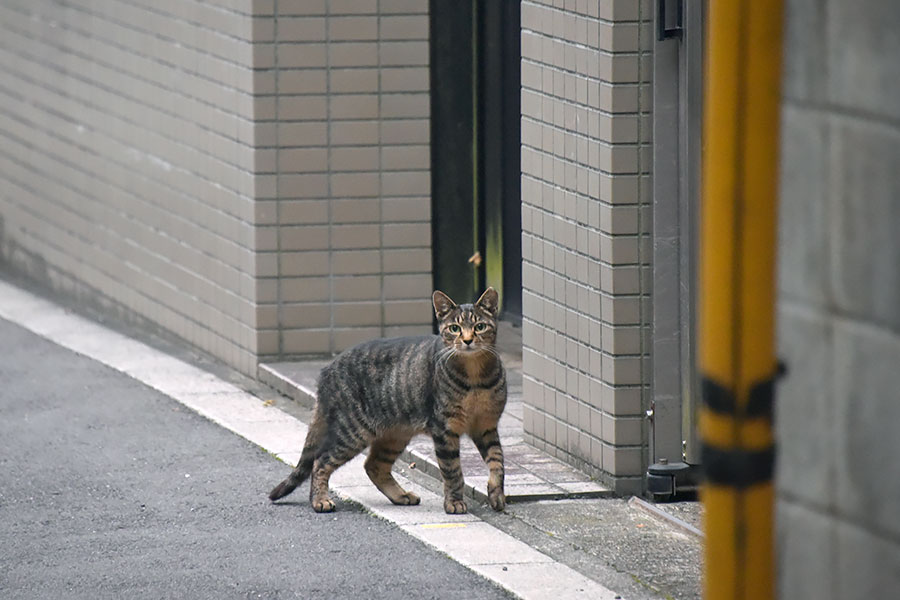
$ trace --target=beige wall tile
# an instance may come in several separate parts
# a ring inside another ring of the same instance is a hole
[[[347,302],[337,303],[333,305],[334,324],[336,327],[381,326],[382,320],[382,303],[379,301],[371,302]]]
[[[401,198],[382,198],[382,204],[383,218],[389,222],[403,222],[410,221],[429,222],[431,214],[430,198],[426,197],[403,197]]]
[[[381,221],[381,203],[378,198],[350,198],[348,199],[336,199],[332,200],[332,216],[333,222],[337,224],[358,223],[369,223]]]
[[[278,253],[278,260],[279,276],[284,277],[292,277],[319,276],[328,275],[330,271],[330,255],[327,250],[294,252],[286,250],[283,250]]]
[[[414,249],[406,249],[386,250],[383,252],[384,260],[384,269],[385,273],[430,273],[431,269],[431,253],[429,248],[416,248]]]
[[[333,68],[328,70],[329,86],[329,92],[338,94],[345,93],[359,93],[366,92],[377,93],[379,84],[379,70],[376,68],[356,68],[337,69]]]
[[[326,40],[326,19],[324,16],[320,17],[314,17],[306,15],[299,17],[280,17],[277,21],[277,31],[279,39],[287,39],[297,42],[322,42]]]
[[[330,192],[334,198],[370,197],[378,195],[381,177],[379,173],[375,172],[361,173],[338,173],[330,175]]]
[[[283,344],[282,353],[289,355],[319,355],[331,353],[331,329],[286,329],[283,333]]]
[[[380,9],[382,14],[401,13],[408,13],[428,14],[428,4],[427,0],[380,0]]]
[[[280,328],[291,329],[309,328],[313,329],[330,327],[331,323],[331,305],[324,302],[316,303],[292,304],[284,304],[281,308],[282,314]],[[277,323],[275,327],[280,327]]]
[[[379,96],[376,94],[354,94],[350,95],[334,94],[329,98],[329,104],[330,118],[335,119],[370,119],[377,118],[379,114]]]
[[[331,247],[336,250],[362,248],[378,248],[381,244],[381,225],[377,224],[355,224],[351,225],[334,225],[331,229]]]
[[[279,16],[296,15],[325,15],[327,11],[327,4],[329,0],[278,0],[277,9]]]
[[[332,68],[343,67],[347,67],[378,66],[378,44],[375,42],[346,42],[342,43],[333,43],[329,45],[329,60]]]
[[[285,303],[310,302],[324,302],[330,300],[331,286],[331,280],[327,277],[311,277],[289,278],[283,277],[280,286],[281,301]]]
[[[382,277],[378,275],[360,276],[334,277],[332,282],[333,290],[333,299],[336,301],[345,301],[380,300],[382,296]]]
[[[330,163],[332,171],[377,171],[379,168],[379,146],[369,146],[367,147],[348,147],[332,148],[330,151]]]
[[[433,312],[432,304],[426,300],[419,299],[411,301],[389,301],[384,304],[384,314],[385,322],[389,325],[404,325],[410,323],[431,323]]]
[[[333,41],[339,41],[350,40],[354,41],[369,40],[378,40],[378,19],[373,16],[364,16],[366,17],[357,16],[347,17],[330,17],[328,20],[328,29],[329,39]]]
[[[431,238],[431,228],[429,223],[391,223],[383,225],[383,242],[385,247],[416,247],[429,246]]]
[[[324,94],[327,90],[327,79],[325,71],[321,69],[295,69],[291,70],[285,69],[279,71],[278,80],[278,89],[279,93],[290,94]]]
[[[379,327],[363,327],[361,328],[335,328],[333,338],[334,350],[339,352],[361,343],[380,336],[382,329]]]
[[[327,64],[327,46],[321,43],[300,43],[296,44],[277,44],[275,52],[279,68],[324,68]],[[274,67],[274,63],[271,65],[262,65],[256,64],[257,68],[270,68]],[[285,20],[281,19],[280,23]]]
[[[431,273],[426,274],[392,275],[384,275],[384,297],[388,299],[415,299],[430,298],[432,291],[432,282]]]
[[[423,40],[428,38],[429,34],[429,22],[427,16],[382,16],[380,19],[380,34],[382,39],[387,40]]]
[[[332,272],[336,275],[365,274],[379,274],[382,270],[382,253],[378,250],[340,250],[331,253],[332,267]]]
[[[385,66],[417,66],[428,65],[429,57],[428,41],[418,41],[427,39],[427,35],[415,41],[383,41],[379,43],[379,51],[380,63]]]
[[[331,15],[373,15],[378,13],[378,0],[329,0],[328,5],[328,10]]]

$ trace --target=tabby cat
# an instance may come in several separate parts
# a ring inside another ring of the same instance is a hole
[[[503,455],[497,428],[507,397],[506,374],[495,348],[497,329],[498,293],[491,287],[473,304],[457,305],[440,290],[433,293],[433,304],[439,325],[439,335],[382,339],[362,343],[338,355],[319,375],[316,408],[299,462],[288,478],[271,490],[269,497],[273,502],[289,494],[311,475],[310,502],[315,512],[331,512],[336,508],[327,491],[331,473],[369,447],[365,470],[372,482],[395,505],[417,505],[421,498],[401,488],[390,472],[393,464],[415,434],[426,433],[432,437],[444,485],[444,510],[452,515],[468,511],[463,496],[464,481],[460,465],[460,435],[467,434],[473,440],[490,470],[487,489],[490,506],[499,512],[505,507]]]

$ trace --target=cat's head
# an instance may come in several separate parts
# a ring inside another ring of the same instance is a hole
[[[462,353],[473,353],[487,350],[492,351],[496,341],[497,329],[497,316],[499,308],[498,293],[490,286],[474,304],[457,305],[453,300],[441,291],[434,291],[433,296],[433,303],[438,323],[439,333],[447,347]]]

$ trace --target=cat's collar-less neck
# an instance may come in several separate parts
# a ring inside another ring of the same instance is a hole
[[[453,358],[467,361],[474,360],[480,361],[488,359],[497,359],[496,352],[491,349],[479,349],[481,350],[461,351],[456,351],[451,354]]]
[[[464,372],[471,378],[477,379],[483,375],[492,372],[500,362],[499,356],[491,348],[482,350],[467,352],[454,352],[451,356],[449,362],[458,370]]]

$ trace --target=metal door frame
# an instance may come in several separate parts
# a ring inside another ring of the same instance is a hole
[[[430,0],[430,42],[432,206],[432,264],[434,286],[461,303],[473,300],[490,284],[501,292],[502,319],[521,322],[521,264],[520,73],[520,3],[516,0],[451,2]]]
[[[653,239],[651,379],[650,431],[647,488],[650,495],[661,498],[674,496],[676,489],[694,488],[694,466],[699,465],[699,446],[696,429],[699,395],[695,365],[696,279],[702,109],[702,73],[704,0],[657,0],[657,33],[653,48]]]

